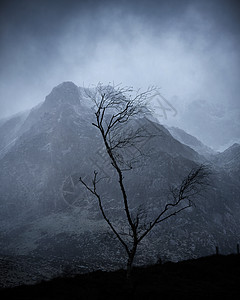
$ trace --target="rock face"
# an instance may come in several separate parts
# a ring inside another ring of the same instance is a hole
[[[74,84],[66,83],[57,87],[47,96],[45,101],[41,106],[36,108],[31,111],[19,130],[19,134],[13,146],[5,155],[1,161],[1,203],[4,207],[1,213],[5,216],[18,216],[27,211],[43,209],[47,211],[61,206],[61,185],[65,176],[71,175],[74,170],[84,170],[88,154],[88,149],[93,147],[95,143],[94,138],[95,133],[93,128],[89,125],[88,114],[81,115],[81,106],[79,102],[78,88]],[[68,94],[71,95],[66,99]]]
[[[0,198],[1,254],[17,257],[21,255],[39,257],[46,259],[64,259],[70,261],[77,260],[85,266],[93,268],[99,267],[103,268],[120,267],[125,264],[124,249],[116,242],[99,212],[96,200],[83,187],[78,180],[80,176],[91,185],[92,171],[97,170],[104,179],[98,184],[99,191],[103,197],[107,213],[118,227],[123,217],[123,209],[117,179],[106,156],[98,131],[92,124],[94,117],[92,106],[83,89],[70,82],[65,82],[54,88],[42,103],[29,112],[0,123],[1,149],[5,149],[0,157]],[[143,127],[146,133],[146,139],[139,144],[141,152],[145,154],[138,159],[132,170],[124,173],[124,178],[130,204],[133,211],[140,205],[148,212],[148,216],[154,215],[169,199],[168,186],[178,184],[190,169],[203,162],[211,164],[213,170],[211,186],[203,196],[196,199],[196,207],[162,224],[142,243],[136,262],[156,261],[157,257],[176,260],[200,256],[213,253],[217,244],[221,252],[228,253],[235,250],[240,231],[240,209],[239,196],[240,190],[239,173],[239,145],[234,145],[221,154],[212,154],[211,159],[203,156],[205,149],[208,155],[208,149],[193,137],[186,141],[187,133],[172,128],[169,132],[164,126],[145,118],[132,120],[131,128]],[[139,152],[131,149],[124,154],[139,156]],[[175,139],[173,132],[180,132],[181,138]]]
[[[79,94],[79,90],[77,86],[74,83],[70,82],[63,82],[63,83],[54,88],[53,89],[51,93],[46,97],[45,102],[45,107],[46,105],[48,109],[56,109],[56,107],[61,105],[64,104],[73,105],[77,105],[80,103]]]

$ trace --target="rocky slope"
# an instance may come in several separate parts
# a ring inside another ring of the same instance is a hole
[[[183,130],[179,128],[175,127],[167,127],[167,128],[173,137],[182,143],[187,145],[196,151],[200,154],[203,155],[208,158],[217,153],[209,147],[205,145],[195,137],[187,133]]]

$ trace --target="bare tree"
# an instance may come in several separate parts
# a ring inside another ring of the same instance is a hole
[[[141,94],[138,90],[132,98],[133,88],[128,88],[105,86],[99,84],[94,92],[88,92],[88,96],[93,100],[95,108],[95,122],[91,124],[98,129],[102,138],[106,152],[110,160],[111,164],[117,175],[118,183],[120,187],[124,210],[127,221],[127,230],[118,228],[106,213],[103,204],[102,198],[97,189],[97,185],[101,179],[95,169],[91,185],[87,184],[81,177],[80,182],[97,198],[99,207],[102,215],[116,237],[124,247],[128,256],[127,265],[127,276],[130,277],[133,262],[139,243],[143,240],[156,225],[192,206],[194,198],[201,193],[201,192],[208,183],[209,170],[206,166],[201,165],[191,170],[187,177],[183,179],[179,187],[171,187],[171,199],[165,206],[152,220],[147,220],[145,210],[139,207],[134,215],[131,211],[125,186],[123,173],[132,168],[132,160],[125,159],[123,151],[126,147],[131,146],[137,147],[138,142],[142,140],[145,136],[142,128],[138,128],[135,132],[131,130],[123,130],[129,128],[127,124],[134,118],[142,116],[149,111],[146,107],[147,101],[152,96],[155,89],[151,88]]]

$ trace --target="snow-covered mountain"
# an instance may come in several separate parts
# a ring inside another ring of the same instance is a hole
[[[5,149],[0,158],[0,238],[1,254],[6,255],[26,257],[41,257],[46,259],[57,258],[76,262],[89,268],[119,266],[124,265],[124,249],[117,243],[100,215],[96,201],[83,187],[78,180],[80,176],[90,183],[94,169],[105,177],[99,185],[99,191],[103,196],[108,215],[117,223],[121,222],[122,214],[117,181],[106,156],[97,130],[92,124],[94,113],[84,89],[78,87],[71,82],[64,82],[53,89],[43,102],[29,112],[15,116],[0,124],[1,149]],[[211,186],[203,198],[196,199],[196,207],[161,225],[142,243],[136,262],[155,261],[159,255],[163,258],[176,260],[204,255],[213,253],[217,244],[222,252],[230,252],[235,248],[240,232],[240,205],[239,200],[240,184],[234,177],[239,167],[239,146],[236,145],[222,153],[214,155],[211,161],[213,171]],[[167,202],[169,185],[179,183],[191,168],[208,161],[203,155],[208,149],[192,136],[188,142],[186,133],[178,129],[167,129],[158,123],[143,117],[132,121],[131,128],[144,128],[147,137],[139,146],[144,154],[137,161],[133,169],[123,174],[132,210],[142,204],[151,215]],[[128,155],[138,155],[131,150]]]

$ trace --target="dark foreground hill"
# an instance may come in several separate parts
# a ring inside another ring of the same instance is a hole
[[[229,256],[216,255],[193,260],[184,261],[176,263],[169,262],[161,265],[160,264],[146,267],[136,268],[133,271],[133,275],[131,280],[126,280],[126,275],[124,270],[112,272],[106,272],[98,271],[86,274],[78,275],[71,277],[65,277],[57,278],[47,282],[42,282],[38,284],[30,286],[21,286],[10,289],[0,290],[0,299],[45,299],[55,299],[59,300],[64,299],[177,299],[181,297],[184,299],[213,299],[213,297],[218,297],[218,299],[232,299],[231,297],[240,295],[240,255],[227,255]]]

